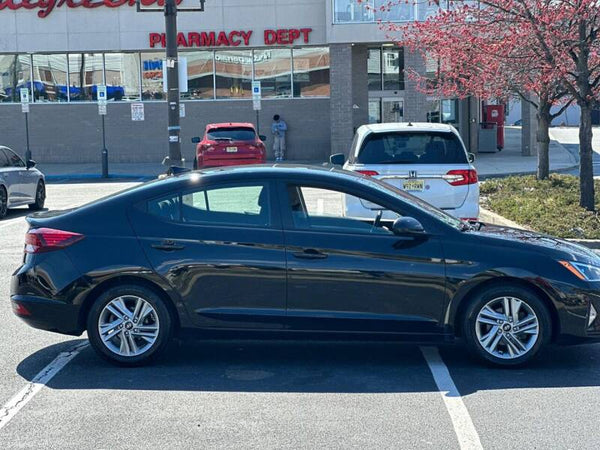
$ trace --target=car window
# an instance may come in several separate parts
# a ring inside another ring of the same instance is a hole
[[[0,168],[9,167],[11,166],[7,157],[3,150],[3,149],[0,148]]]
[[[180,221],[180,200],[178,194],[171,195],[151,200],[147,203],[147,211],[151,214],[162,218],[163,219],[171,221]]]
[[[387,132],[385,133],[372,133],[367,137],[362,145],[355,162],[362,164],[468,164],[466,153],[460,141],[454,133],[446,132]]]
[[[221,140],[244,141],[255,141],[256,137],[256,134],[254,129],[246,127],[226,127],[224,128],[217,128],[209,130],[207,134],[207,138],[213,140]]]
[[[5,148],[1,150],[3,150],[9,162],[9,166],[14,167],[25,167],[25,165],[21,158],[16,154],[12,151],[6,148]]]
[[[218,224],[230,224],[244,226],[270,226],[269,189],[265,184],[249,184],[240,186],[227,186],[203,189],[186,193],[182,197],[182,221],[189,222]]]
[[[361,233],[392,234],[388,228],[373,226],[378,215],[386,222],[394,221],[399,215],[367,200],[337,190],[297,185],[291,185],[287,187],[294,227],[300,229],[307,229],[325,231],[335,231],[349,233]]]

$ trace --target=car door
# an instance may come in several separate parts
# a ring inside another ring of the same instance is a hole
[[[285,251],[281,224],[277,209],[273,207],[274,197],[269,181],[205,186],[186,191],[176,192],[147,201],[132,210],[131,220],[142,247],[155,271],[165,278],[181,297],[183,305],[195,326],[206,328],[254,328],[265,329],[282,327],[285,319],[286,271]]]
[[[421,236],[398,236],[386,229],[372,226],[374,222],[345,216],[344,196],[357,194],[328,185],[297,181],[280,183],[280,190],[288,266],[288,325],[293,329],[327,331],[421,333],[439,333],[444,298],[445,280],[445,266],[439,237],[432,233]],[[356,197],[376,215],[382,207],[374,203],[375,197],[366,198]]]
[[[4,148],[4,151],[15,174],[18,179],[17,186],[19,187],[19,191],[23,201],[30,203],[34,201],[36,192],[38,177],[35,171],[28,170],[23,160],[14,152],[8,148]]]
[[[7,187],[8,201],[9,206],[16,206],[24,203],[26,198],[23,192],[23,184],[20,175],[20,169],[14,166],[9,156],[10,152],[6,147],[0,147],[0,170],[6,186]]]

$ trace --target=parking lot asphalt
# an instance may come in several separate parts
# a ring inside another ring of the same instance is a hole
[[[594,449],[600,447],[600,345],[549,348],[539,359],[523,369],[501,370],[483,366],[469,357],[462,346],[425,347],[387,343],[270,341],[194,341],[172,344],[165,356],[152,366],[132,369],[117,368],[101,361],[86,344],[85,336],[74,338],[31,329],[12,315],[9,300],[9,278],[22,259],[26,209],[12,211],[0,225],[0,421],[0,448],[10,448],[369,448],[496,449],[553,448]],[[69,208],[132,185],[127,183],[49,184],[47,206],[51,209]],[[53,378],[43,371],[55,358],[77,346],[78,351]],[[2,421],[5,414],[12,414],[10,421]]]

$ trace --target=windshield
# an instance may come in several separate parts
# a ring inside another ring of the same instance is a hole
[[[207,134],[208,139],[215,140],[240,141],[255,141],[256,135],[254,129],[245,127],[228,127],[226,128],[219,128],[211,129]]]
[[[365,176],[360,179],[361,182],[379,191],[396,197],[408,204],[419,209],[430,216],[431,216],[458,230],[463,230],[469,226],[466,223],[454,217],[426,202],[399,189],[392,185],[376,179],[374,178]]]
[[[466,153],[460,141],[453,132],[402,132],[371,133],[365,140],[356,158],[356,162],[362,164],[464,164],[468,162]]]

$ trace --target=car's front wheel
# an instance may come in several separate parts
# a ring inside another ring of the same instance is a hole
[[[124,285],[111,288],[100,295],[93,304],[88,315],[87,324],[88,337],[93,348],[104,358],[117,365],[134,366],[145,364],[160,354],[170,341],[172,326],[172,319],[164,300],[152,290],[142,286],[132,285]]]
[[[471,302],[465,314],[463,326],[463,334],[468,346],[479,358],[500,366],[516,366],[526,363],[536,356],[549,341],[551,336],[551,318],[545,303],[534,292],[519,286],[496,286],[480,292]]]
[[[0,186],[0,220],[4,218],[6,215],[8,211],[8,195],[6,189],[2,186]]]
[[[41,180],[38,182],[36,190],[35,203],[29,205],[30,209],[35,211],[44,209],[44,207],[46,196],[46,191],[44,182]]]

